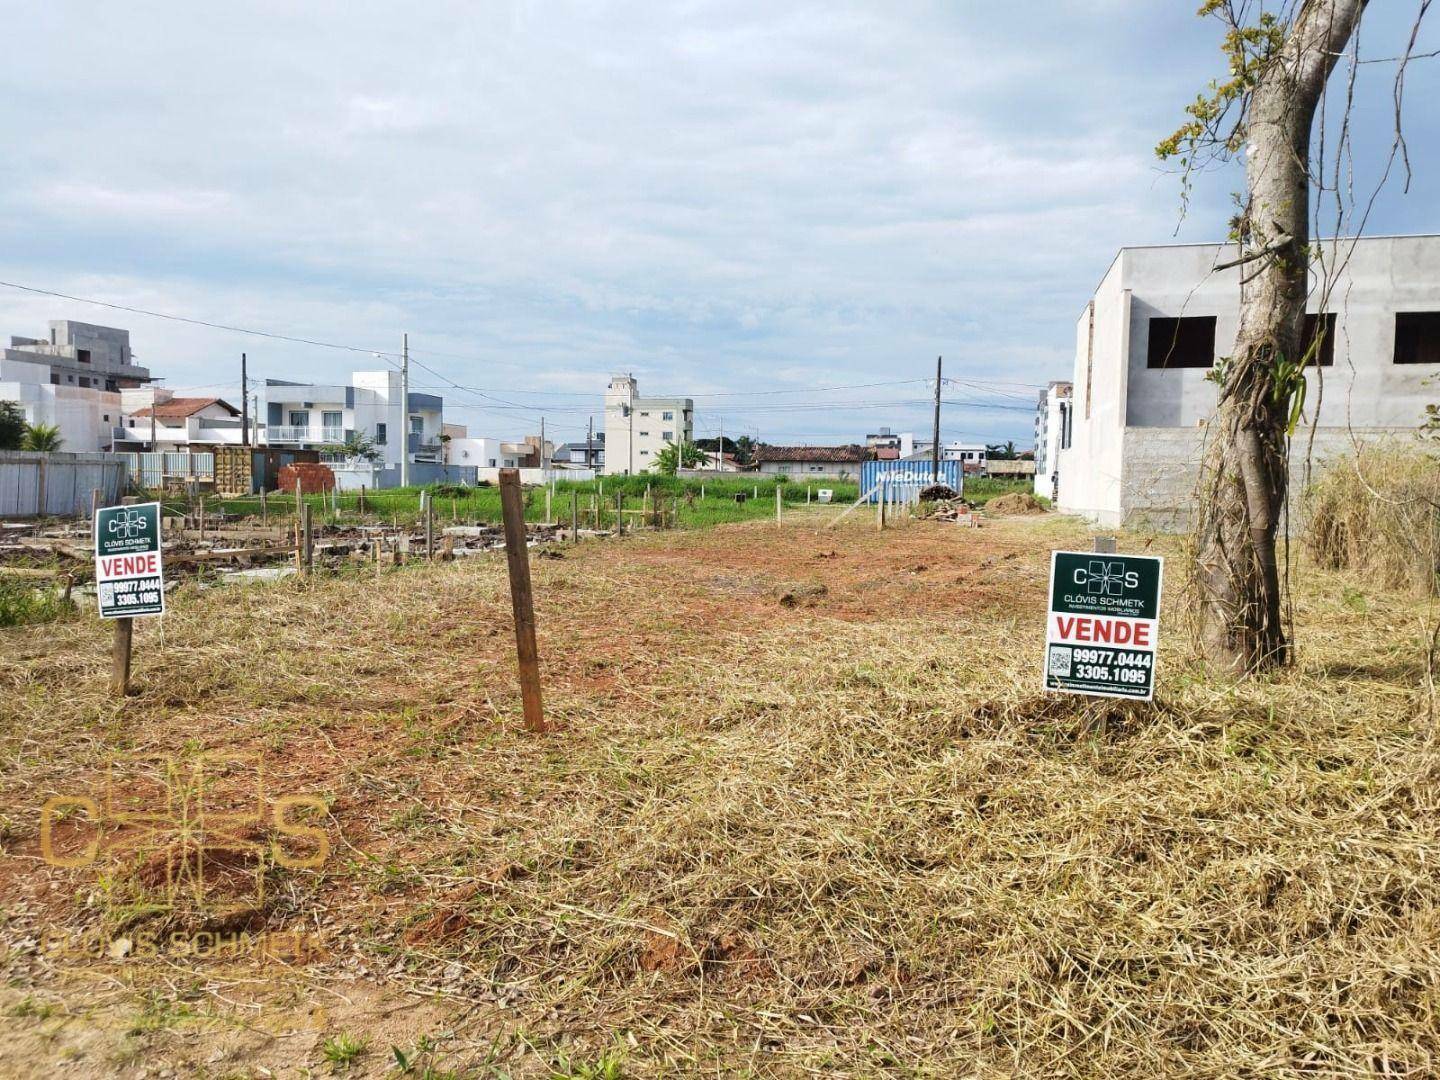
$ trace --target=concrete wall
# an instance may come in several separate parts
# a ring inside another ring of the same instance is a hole
[[[1206,445],[1207,428],[1138,428],[1129,428],[1125,434],[1125,470],[1121,516],[1101,520],[1099,524],[1168,532],[1183,532],[1193,524],[1200,473],[1199,465]],[[1324,428],[1316,430],[1313,453],[1309,461],[1308,479],[1312,481],[1337,461],[1354,455],[1359,446],[1398,438],[1391,429],[1353,429]],[[1291,462],[1290,503],[1293,524],[1302,524],[1307,468],[1308,441],[1297,435]]]
[[[1336,314],[1335,366],[1308,372],[1307,419],[1322,426],[1415,428],[1420,422],[1427,402],[1437,399],[1435,388],[1426,383],[1440,373],[1438,365],[1395,365],[1393,359],[1397,311],[1440,311],[1440,235],[1363,239],[1358,242],[1322,245],[1330,265],[1345,264],[1325,297],[1319,266],[1314,268],[1310,311]],[[1231,355],[1239,323],[1239,269],[1212,273],[1212,266],[1236,257],[1235,246],[1195,245],[1124,250],[1120,259],[1124,286],[1132,292],[1127,423],[1137,426],[1190,427],[1212,415],[1218,389],[1202,369],[1150,369],[1147,362],[1151,317],[1216,316],[1216,357]]]
[[[1115,523],[1121,515],[1123,440],[1128,375],[1125,359],[1129,352],[1131,293],[1121,284],[1125,252],[1121,253],[1102,281],[1090,306],[1083,310],[1076,326],[1076,359],[1073,373],[1071,446],[1059,452],[1059,507],[1069,512],[1080,513],[1105,523]]]

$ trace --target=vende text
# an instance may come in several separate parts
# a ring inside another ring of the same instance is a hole
[[[1052,641],[1061,642],[1109,643],[1145,649],[1153,648],[1153,621],[1073,615],[1052,614]]]
[[[107,557],[100,557],[98,561],[101,580],[137,576],[154,575],[159,573],[158,555],[152,552],[143,554]]]

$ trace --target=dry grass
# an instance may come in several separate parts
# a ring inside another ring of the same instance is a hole
[[[84,962],[66,974],[19,946],[8,957],[15,1035],[5,1052],[50,1060],[78,1046],[98,1074],[133,1050],[188,1072],[222,1050],[232,1071],[321,1064],[325,1039],[364,1030],[374,1047],[352,1074],[382,1075],[389,1041],[410,1048],[422,1023],[439,1066],[475,1076],[578,1075],[607,1061],[629,1076],[1431,1076],[1440,1068],[1440,762],[1424,679],[1426,642],[1412,602],[1327,570],[1304,575],[1297,597],[1303,664],[1280,678],[1240,685],[1208,679],[1169,632],[1154,707],[1040,695],[1038,690],[1048,549],[1085,543],[1076,526],[1049,516],[972,531],[917,521],[880,536],[867,521],[828,531],[754,524],[590,546],[561,560],[534,560],[549,710],[562,730],[539,739],[519,729],[500,560],[318,582],[187,593],[167,619],[163,648],[153,623],[140,633],[139,698],[120,707],[102,698],[103,631],[89,619],[36,636],[5,635],[3,697],[6,937],[14,946],[48,924],[90,929],[118,916],[92,872],[54,870],[35,859],[34,807],[116,751],[144,763],[183,749],[263,750],[275,791],[323,793],[337,853],[320,871],[274,871],[268,925],[315,928],[329,956],[308,966],[242,972],[172,956],[145,963]],[[795,581],[826,586],[807,603],[783,608],[775,597]],[[431,1010],[405,1030],[393,1026],[409,1007]]]
[[[1409,446],[1370,446],[1328,468],[1305,495],[1306,522],[1305,543],[1310,556],[1324,567],[1354,569],[1388,588],[1414,589],[1423,595],[1435,594],[1440,577],[1440,459]]]

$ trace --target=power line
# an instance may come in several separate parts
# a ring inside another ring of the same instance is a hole
[[[171,321],[217,329],[264,338],[370,355],[386,358],[400,355],[383,351],[344,344],[237,326],[166,313],[89,298],[76,296],[6,281],[0,281],[2,286],[34,294],[48,296]]]

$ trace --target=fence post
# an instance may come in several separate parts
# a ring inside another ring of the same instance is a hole
[[[777,525],[781,524],[782,512],[782,485],[777,483],[775,489],[775,519]]]
[[[309,577],[313,569],[313,541],[312,518],[312,507],[307,503],[302,506],[301,513],[304,561],[304,575]]]
[[[877,515],[877,528],[883,532],[886,522],[886,512],[887,486],[882,480],[878,492]]]
[[[572,490],[571,495],[572,527],[572,542],[579,543],[579,499],[577,490]]]
[[[502,469],[499,474],[502,516],[517,646],[517,656],[525,726],[529,731],[542,732],[547,730],[542,707],[540,676],[523,500],[518,469]]]
[[[616,532],[617,536],[624,536],[624,496],[623,492],[617,492],[616,497],[616,513],[617,517],[616,526]]]
[[[205,537],[205,527],[206,523],[205,516],[205,500],[202,494],[198,501],[198,526],[199,540],[203,541]]]
[[[429,492],[425,492],[425,548],[427,561],[434,561],[434,536],[433,499]]]

